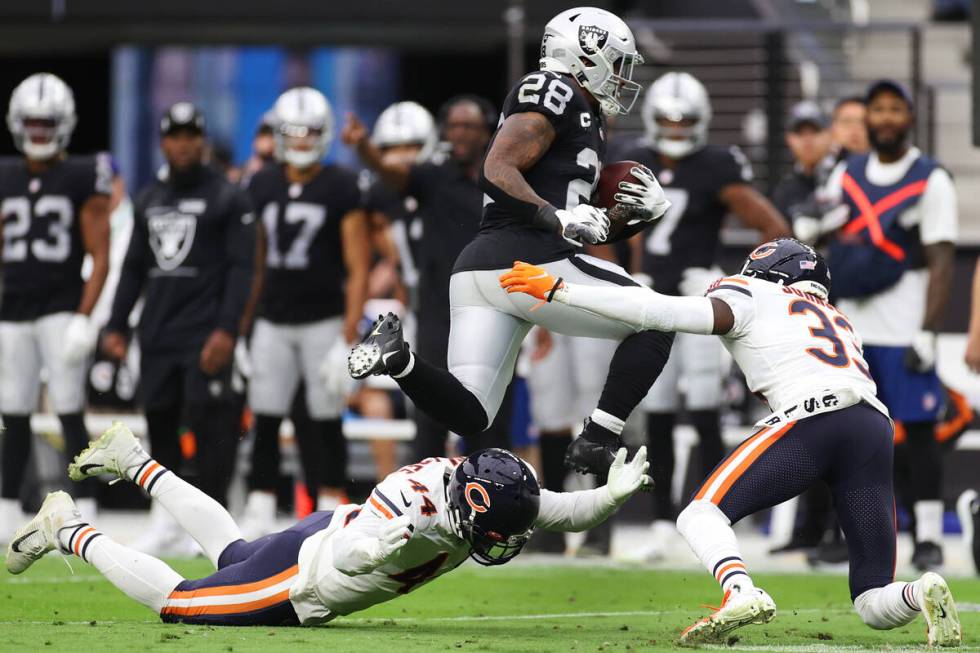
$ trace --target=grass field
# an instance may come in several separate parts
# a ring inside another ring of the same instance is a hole
[[[700,603],[716,603],[720,598],[717,586],[706,573],[662,571],[621,567],[514,565],[493,570],[467,565],[408,596],[320,628],[220,628],[162,624],[148,610],[126,598],[81,561],[74,560],[75,577],[57,557],[48,556],[22,577],[0,577],[0,651],[64,651],[91,653],[107,651],[273,651],[299,649],[381,653],[457,650],[506,652],[670,650],[679,631],[706,611]],[[832,575],[758,575],[754,578],[773,595],[780,611],[775,621],[765,626],[752,626],[739,631],[732,648],[796,653],[872,649],[924,649],[924,627],[921,619],[897,631],[879,632],[866,628],[851,609],[844,577]],[[961,606],[966,651],[980,652],[980,580],[952,580],[950,585]],[[188,577],[204,576],[210,569],[205,560],[175,562],[173,566]]]

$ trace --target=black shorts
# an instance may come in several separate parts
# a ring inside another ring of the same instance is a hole
[[[195,348],[181,351],[160,351],[142,352],[141,361],[141,377],[140,381],[144,410],[151,410],[168,408],[174,405],[225,402],[232,402],[235,396],[231,386],[231,364],[215,375],[207,375],[200,369],[200,350]]]
[[[819,480],[825,482],[832,492],[841,527],[847,540],[850,562],[850,587],[852,599],[869,589],[886,585],[894,579],[896,547],[895,507],[892,482],[893,456],[893,428],[887,417],[865,402],[842,409],[760,430],[747,439],[718,465],[695,493],[693,499],[712,501],[734,524],[746,516],[794,498]]]

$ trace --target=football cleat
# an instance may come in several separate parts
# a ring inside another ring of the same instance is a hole
[[[943,551],[940,545],[934,542],[928,541],[916,542],[911,562],[916,569],[923,572],[940,568],[944,563]]]
[[[409,349],[404,341],[402,328],[399,318],[394,314],[389,312],[386,316],[379,316],[368,336],[360,343],[353,347],[348,357],[348,370],[353,379],[363,379],[370,375],[394,374],[403,371],[409,360]],[[393,364],[394,369],[388,365]]]
[[[33,519],[15,533],[13,539],[8,546],[6,560],[6,568],[12,574],[19,574],[27,570],[32,564],[51,551],[59,548],[57,534],[67,524],[81,521],[81,516],[70,496],[62,490],[48,494],[39,511]]]
[[[607,473],[615,457],[616,452],[623,446],[621,439],[617,437],[610,438],[606,441],[596,440],[596,433],[590,433],[589,425],[591,420],[587,418],[582,433],[572,441],[566,450],[564,461],[566,467],[580,473],[602,475]]]
[[[952,647],[958,647],[962,640],[962,631],[955,603],[946,581],[939,575],[928,571],[920,579],[922,602],[921,608],[927,624],[927,641],[929,646]]]
[[[126,480],[126,470],[147,460],[150,456],[142,447],[136,437],[128,427],[121,422],[116,421],[83,451],[76,456],[68,468],[69,477],[75,481],[81,481],[87,478],[104,474],[111,474]]]
[[[751,624],[764,624],[770,622],[776,614],[776,606],[771,597],[763,590],[758,588],[742,591],[737,585],[725,592],[721,607],[712,614],[699,620],[684,630],[679,639],[679,644],[686,645],[709,643],[723,643],[728,633],[743,626]]]

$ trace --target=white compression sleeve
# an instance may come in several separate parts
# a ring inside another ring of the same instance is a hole
[[[710,335],[714,328],[714,311],[710,299],[706,297],[679,297],[662,295],[644,287],[621,287],[595,286],[567,283],[555,293],[553,300],[628,324],[639,330],[656,330],[670,332],[676,331],[695,334]]]
[[[605,521],[620,506],[613,499],[606,485],[594,489],[570,492],[555,492],[541,489],[539,513],[535,521],[535,526],[547,530],[570,532],[578,532],[590,529]]]

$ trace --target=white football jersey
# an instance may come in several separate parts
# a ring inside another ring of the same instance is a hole
[[[416,464],[406,466],[391,474],[376,486],[364,504],[341,506],[335,513],[329,527],[308,538],[301,546],[297,579],[290,591],[290,599],[302,625],[315,625],[404,595],[462,564],[470,554],[470,545],[456,534],[450,522],[446,492],[446,477],[463,458],[428,458]],[[606,486],[592,490],[557,493],[542,489],[536,527],[566,531],[586,530],[605,520],[617,507]],[[412,537],[393,558],[371,572],[350,576],[334,567],[334,551],[357,538],[378,538],[383,522],[403,515],[411,516]]]
[[[737,275],[720,279],[707,290],[706,296],[723,300],[731,307],[735,319],[733,329],[721,338],[745,376],[750,390],[764,397],[773,411],[781,411],[825,391],[850,390],[887,415],[887,410],[876,397],[876,387],[863,356],[862,343],[847,317],[832,305],[810,294],[767,281]]]

